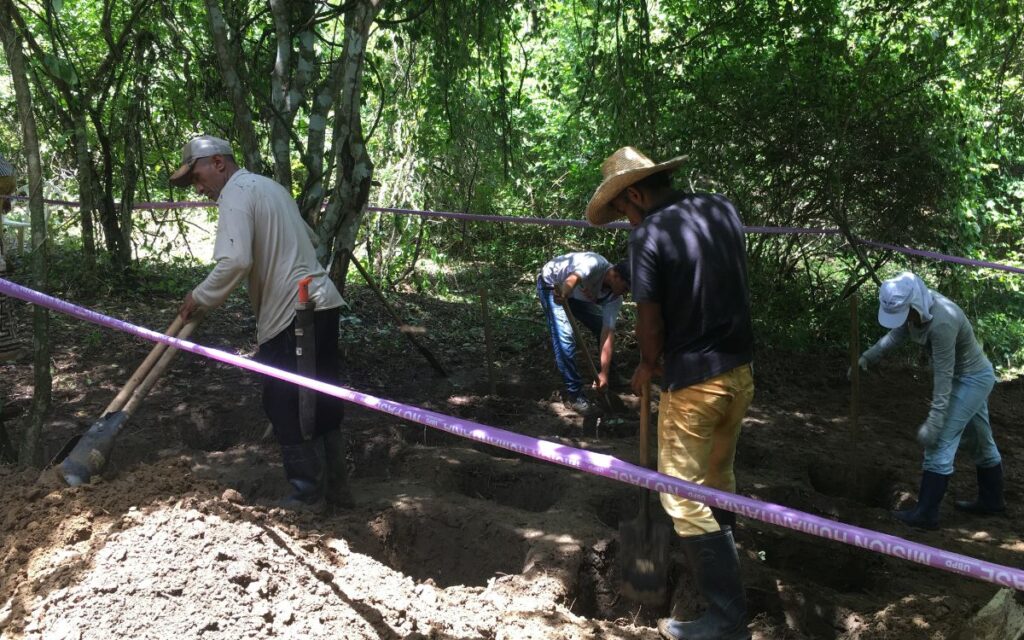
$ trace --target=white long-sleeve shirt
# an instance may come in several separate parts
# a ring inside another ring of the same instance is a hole
[[[315,234],[301,217],[296,203],[286,189],[271,179],[240,169],[229,178],[217,200],[219,215],[214,251],[215,267],[192,293],[195,302],[205,308],[219,307],[244,277],[248,276],[249,297],[257,319],[257,340],[260,345],[276,336],[292,322],[298,298],[298,282],[306,276],[314,276],[308,290],[317,310],[340,307],[344,301],[325,270],[315,258]]]

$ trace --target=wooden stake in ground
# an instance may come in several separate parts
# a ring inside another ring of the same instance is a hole
[[[388,302],[369,274],[351,252],[349,255],[350,261],[358,270],[371,290],[382,304],[387,312],[397,325],[400,331],[418,351],[442,377],[448,377],[448,373],[430,351],[413,336],[410,329],[401,319]]]
[[[482,316],[485,346],[485,355],[487,368],[489,395],[496,395],[496,378],[494,368],[494,354],[486,289],[482,285],[478,288],[482,309]]]
[[[859,395],[859,376],[860,372],[859,361],[859,334],[858,301],[857,293],[853,292],[850,297],[850,340],[849,347],[851,391],[850,402],[850,422],[853,427],[858,427],[859,409],[858,403]]]

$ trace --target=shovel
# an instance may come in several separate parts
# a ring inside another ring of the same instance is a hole
[[[123,426],[155,384],[176,354],[178,350],[163,343],[157,343],[146,358],[135,371],[115,398],[107,407],[103,414],[78,441],[64,459],[56,467],[58,476],[71,487],[89,483],[93,475],[101,472],[106,464],[115,441]],[[178,314],[167,330],[167,335],[183,339],[187,338],[202,319],[197,315],[185,323]]]
[[[632,600],[646,604],[657,605],[663,604],[667,596],[667,581],[669,565],[669,544],[672,528],[664,522],[652,523],[649,505],[651,490],[643,488],[640,493],[639,517],[631,521],[620,523],[619,537],[622,582],[620,586],[621,593]],[[643,386],[640,410],[640,466],[649,467],[648,452],[650,409],[650,383]]]

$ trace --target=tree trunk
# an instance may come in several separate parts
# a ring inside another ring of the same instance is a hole
[[[95,233],[93,223],[93,195],[91,175],[91,162],[89,154],[87,134],[84,121],[79,119],[75,120],[74,137],[78,170],[79,192],[79,212],[82,232],[84,261],[86,265],[91,268],[95,265],[96,252],[95,245]]]
[[[141,133],[145,100],[150,76],[145,53],[145,47],[137,46],[135,55],[136,75],[133,82],[133,99],[128,108],[122,128],[124,156],[120,210],[120,224],[122,232],[122,241],[130,256],[132,251],[132,233],[134,229],[133,213],[134,201],[144,156],[144,148]]]
[[[122,217],[114,196],[114,154],[112,144],[103,121],[95,112],[91,116],[102,156],[102,176],[96,175],[96,192],[99,197],[99,212],[107,251],[122,274],[127,272],[131,263],[131,244],[130,239],[131,227],[122,230]]]
[[[328,113],[334,105],[334,99],[339,93],[345,70],[344,57],[333,63],[328,78],[316,95],[311,106],[305,164],[308,173],[300,207],[303,218],[315,229],[321,220],[319,215],[325,192],[325,179],[324,154]]]
[[[294,120],[300,106],[305,100],[307,89],[317,76],[316,37],[313,27],[316,14],[316,3],[310,0],[269,0],[275,28],[275,63],[271,78],[271,148],[274,159],[274,174],[277,181],[288,189],[292,189],[291,151],[293,146],[302,147],[293,129]],[[313,139],[320,134],[322,150],[322,129],[318,135],[311,123],[309,137]],[[303,159],[308,157],[304,152]]]
[[[384,0],[362,0],[355,3],[345,15],[344,62],[340,97],[336,110],[334,149],[336,165],[336,178],[329,205],[317,228],[319,238],[318,257],[324,264],[331,255],[339,257],[331,269],[331,277],[340,291],[344,291],[344,284],[348,266],[348,256],[354,247],[357,232],[367,205],[373,170],[373,164],[367,152],[361,124],[360,103],[366,47],[369,31],[377,14],[382,8]]]
[[[21,40],[14,28],[14,15],[17,10],[10,0],[0,0],[0,30],[14,85],[29,177],[29,204],[31,220],[33,286],[38,290],[45,291],[48,277],[48,242],[42,190],[42,174],[39,150],[39,142]],[[19,462],[26,466],[42,466],[42,428],[52,402],[52,380],[49,366],[50,358],[49,315],[45,308],[36,305],[33,311],[34,391],[28,427],[25,431],[20,445]]]
[[[218,68],[232,106],[236,133],[242,148],[243,160],[246,168],[256,173],[262,173],[263,169],[260,151],[260,147],[253,122],[253,115],[246,101],[246,96],[242,81],[237,70],[240,63],[236,48],[232,47],[228,37],[228,26],[217,0],[205,0],[208,22],[215,49]]]
[[[276,35],[275,62],[271,76],[271,105],[274,113],[271,122],[271,149],[274,160],[274,179],[290,191],[291,187],[290,143],[289,134],[290,115],[288,107],[291,75],[292,47],[289,1],[284,0],[269,0]]]

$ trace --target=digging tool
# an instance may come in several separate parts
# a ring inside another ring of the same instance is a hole
[[[622,582],[620,588],[621,593],[632,600],[647,604],[662,604],[666,599],[669,562],[668,551],[672,528],[665,523],[652,522],[649,503],[652,490],[642,489],[640,493],[639,513],[637,519],[621,523],[619,533]],[[640,466],[648,467],[650,407],[650,383],[643,386],[640,408]]]
[[[311,378],[316,378],[316,364],[315,303],[310,299],[308,287],[313,278],[308,276],[299,281],[298,302],[296,309],[295,330],[297,371],[300,375]],[[307,441],[313,439],[316,425],[316,410],[317,392],[301,385],[298,390],[300,428],[303,439]]]
[[[563,309],[569,320],[576,342],[580,349],[585,353],[588,364],[596,384],[599,379],[599,373],[591,354],[582,340],[582,336],[577,322],[570,308],[568,299],[563,298],[562,305]],[[601,389],[599,395],[605,408],[609,411],[613,411],[607,387]]]
[[[104,412],[103,416],[90,427],[64,459],[56,467],[57,473],[69,486],[77,486],[88,483],[94,474],[101,472],[105,466],[117,436],[124,425],[160,377],[176,354],[178,350],[163,343],[157,343],[146,358]],[[183,340],[190,335],[202,318],[197,315],[185,323],[178,314],[166,334]]]

